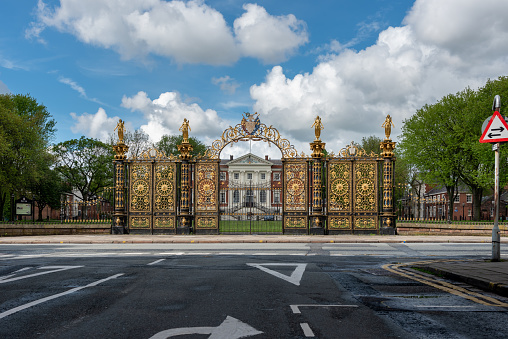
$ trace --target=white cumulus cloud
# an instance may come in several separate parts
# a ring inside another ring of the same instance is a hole
[[[228,123],[218,116],[217,112],[211,109],[203,110],[198,104],[194,103],[189,104],[182,101],[181,96],[176,92],[167,92],[160,94],[159,98],[153,100],[148,97],[146,93],[142,91],[131,97],[124,96],[122,100],[122,106],[131,110],[141,112],[148,122],[140,127],[144,132],[148,134],[153,142],[157,142],[165,134],[175,135],[180,134],[179,130],[185,118],[189,120],[191,131],[188,135],[197,137],[205,142],[210,142],[216,139],[222,132],[226,128]]]
[[[232,64],[242,56],[258,58],[264,62],[276,62],[283,61],[301,45],[307,41],[307,35],[304,24],[292,15],[276,17],[269,15],[263,7],[251,4],[243,6],[246,11],[234,24],[235,36],[221,13],[201,1],[123,0],[60,0],[60,6],[51,8],[40,0],[36,9],[37,20],[30,25],[25,34],[26,38],[35,38],[43,42],[41,35],[46,27],[52,27],[75,36],[83,42],[115,50],[124,58],[145,58],[149,53],[170,58],[179,64],[188,63],[202,63],[215,65]]]
[[[485,83],[487,79],[504,75],[508,67],[508,22],[504,19],[508,14],[508,2],[489,0],[480,2],[472,0],[417,0],[400,27],[390,27],[381,32],[375,44],[363,50],[339,49],[337,53],[323,57],[310,73],[298,74],[292,78],[287,78],[281,66],[275,66],[269,71],[264,82],[250,87],[251,96],[255,101],[254,110],[260,112],[266,123],[281,127],[290,137],[301,142],[312,139],[311,125],[316,115],[320,115],[325,128],[321,135],[329,150],[335,151],[354,140],[359,142],[363,136],[376,135],[383,138],[382,122],[388,113],[392,116],[395,126],[391,137],[396,137],[404,120],[425,104],[432,104],[448,93],[454,93],[468,86],[475,88]]]
[[[106,112],[103,108],[99,108],[95,114],[83,113],[81,116],[73,112],[70,113],[71,117],[76,121],[74,125],[70,127],[72,132],[78,134],[80,133],[87,136],[87,137],[96,138],[104,142],[107,141],[109,136],[113,131],[117,125],[119,118],[115,116],[116,117],[108,117]]]

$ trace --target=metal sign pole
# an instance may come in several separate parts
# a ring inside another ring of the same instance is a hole
[[[495,210],[494,225],[492,231],[492,261],[500,262],[500,231],[498,223],[499,215],[499,155],[500,143],[498,142],[493,144],[492,148],[495,153],[495,177],[494,200],[494,206]],[[496,95],[494,99],[493,110],[498,111],[500,110],[500,96]]]

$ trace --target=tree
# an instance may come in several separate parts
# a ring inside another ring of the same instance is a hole
[[[33,183],[31,189],[33,198],[38,208],[38,222],[43,220],[42,216],[44,208],[49,205],[53,210],[59,208],[61,204],[61,196],[63,192],[68,191],[68,189],[62,180],[58,172],[48,166],[43,172],[43,174],[37,181]]]
[[[20,195],[30,193],[30,187],[42,174],[49,144],[55,133],[55,122],[45,107],[28,95],[4,95],[0,96],[0,210],[3,214],[5,204],[12,194]]]
[[[139,129],[132,132],[127,130],[124,134],[124,142],[129,148],[127,155],[128,158],[133,158],[138,157],[142,153],[152,147],[152,143],[151,143],[148,135],[143,130]],[[112,146],[116,144],[117,140],[116,133],[112,133],[109,138],[108,143]]]
[[[167,155],[178,155],[180,154],[178,150],[177,146],[183,142],[183,137],[180,135],[164,135],[159,142],[158,141],[155,145],[158,150],[163,151]],[[191,153],[192,156],[196,156],[199,154],[203,155],[207,148],[204,143],[193,137],[189,137],[189,143],[193,146],[193,150]]]
[[[365,150],[367,154],[371,154],[371,152],[375,152],[373,153],[378,154],[380,153],[380,144],[383,140],[380,138],[373,135],[372,135],[368,137],[362,137],[362,140],[361,147]]]
[[[480,127],[485,119],[492,115],[491,106],[495,94],[499,94],[508,99],[508,77],[501,77],[495,81],[490,81],[483,87],[475,91],[469,88],[455,94],[447,95],[433,105],[426,105],[420,109],[410,118],[404,121],[399,149],[406,160],[417,168],[421,179],[428,183],[439,184],[446,186],[449,199],[449,216],[453,211],[453,198],[456,194],[457,186],[460,180],[469,187],[473,195],[473,214],[475,221],[480,219],[482,193],[493,186],[494,176],[494,158],[489,145],[478,143],[481,134]],[[507,151],[502,149],[502,169],[501,182],[505,183],[507,178],[506,163]]]
[[[56,169],[68,184],[70,188],[69,193],[74,195],[84,201],[87,201],[102,192],[105,187],[112,186],[114,178],[113,163],[114,152],[110,146],[96,139],[86,138],[83,136],[79,139],[74,139],[59,143],[53,147],[53,151],[57,158],[57,164]],[[73,190],[77,190],[78,194]]]

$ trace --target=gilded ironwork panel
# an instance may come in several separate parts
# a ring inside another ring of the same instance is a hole
[[[352,228],[351,218],[347,216],[342,217],[330,216],[328,220],[328,229],[333,230],[341,230],[345,229],[347,230],[351,230]]]
[[[149,229],[150,227],[150,216],[130,216],[130,220],[129,224],[131,228],[145,228]]]
[[[176,184],[176,163],[170,162],[159,162],[155,164],[154,177],[155,181],[154,186],[154,212],[168,211],[175,212],[175,206],[176,192],[175,188]]]
[[[287,229],[303,229],[307,228],[307,217],[305,216],[287,216],[285,217],[284,228]]]
[[[167,228],[174,229],[176,224],[176,218],[173,216],[158,216],[154,217],[154,228]]]
[[[342,161],[340,162],[330,162],[328,168],[328,189],[327,191],[329,196],[328,201],[328,212],[342,212],[351,210],[351,174],[352,161]]]
[[[377,162],[373,161],[359,161],[354,163],[353,171],[354,173],[354,208],[355,212],[378,212],[377,181]]]
[[[203,216],[199,216],[195,218],[197,219],[195,224],[197,229],[214,229],[218,228],[218,218],[214,216],[210,217]]]
[[[196,192],[196,211],[217,211],[218,209],[218,163],[203,163],[197,162],[195,168]]]
[[[284,210],[288,212],[291,211],[307,211],[308,207],[307,205],[308,187],[308,165],[306,161],[301,161],[297,162],[288,162],[284,163]]]
[[[365,217],[357,216],[359,217],[354,217],[354,229],[357,230],[376,230],[378,227],[378,220],[377,216],[371,216]]]
[[[133,163],[130,167],[130,212],[151,212],[151,163],[141,163]]]

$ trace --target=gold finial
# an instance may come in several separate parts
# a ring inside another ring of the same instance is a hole
[[[313,126],[312,124],[311,128],[314,127],[315,129],[315,141],[320,141],[320,134],[322,129],[324,129],[323,125],[322,124],[321,119],[318,115],[315,120]]]
[[[183,143],[187,143],[189,142],[188,138],[189,134],[189,130],[191,130],[189,124],[189,122],[185,117],[184,120],[179,130],[180,131],[182,132],[183,139]]]
[[[124,133],[125,129],[124,126],[124,122],[120,119],[116,126],[114,130],[118,130],[118,132],[119,142],[122,143],[124,142]]]
[[[384,127],[385,129],[385,140],[390,140],[391,128],[392,126],[395,127],[389,114],[387,116],[384,122],[381,127]]]

